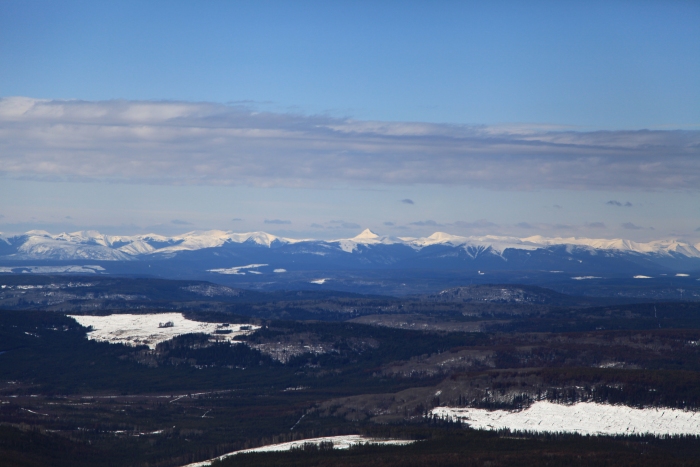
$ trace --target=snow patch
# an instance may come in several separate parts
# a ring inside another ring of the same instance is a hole
[[[653,277],[642,275],[636,275],[632,277],[635,279],[649,279]]]
[[[601,279],[601,277],[595,276],[575,276],[577,277],[573,277],[570,279],[577,280],[584,280],[597,279]]]
[[[275,269],[274,268],[273,273],[283,273],[287,272],[287,270],[282,268],[277,268],[279,269]]]
[[[103,267],[96,265],[68,265],[64,266],[28,266],[6,267],[0,267],[0,273],[22,273],[43,274],[70,273],[93,274],[105,271]]]
[[[313,284],[323,285],[325,282],[331,280],[327,278],[321,278],[323,279],[318,279],[310,281],[309,282]]]
[[[171,339],[179,335],[191,333],[203,333],[213,335],[217,340],[233,342],[235,337],[250,333],[259,328],[260,326],[222,323],[212,323],[200,322],[187,319],[180,313],[135,314],[115,314],[106,316],[68,315],[82,326],[93,328],[87,334],[88,339],[112,343],[119,343],[131,346],[145,345],[154,350],[157,344]],[[216,330],[229,330],[233,332],[226,334],[216,334]]]
[[[584,435],[628,435],[649,434],[662,436],[667,435],[700,435],[700,416],[698,412],[667,408],[635,408],[619,405],[611,405],[588,402],[566,405],[557,404],[546,401],[538,401],[525,410],[517,411],[496,410],[492,411],[474,408],[440,407],[434,408],[431,413],[440,418],[459,420],[475,429],[492,430],[509,429],[514,431],[549,432],[555,433],[560,432],[578,433]]]
[[[360,435],[343,435],[341,436],[335,436],[306,439],[283,443],[268,445],[255,448],[231,452],[210,460],[189,464],[183,467],[203,467],[208,466],[215,461],[224,459],[239,454],[258,452],[276,452],[289,451],[296,448],[301,448],[306,444],[312,444],[319,445],[322,443],[333,443],[333,449],[348,449],[354,445],[366,443],[380,445],[406,445],[416,442],[412,440],[396,440],[371,438]]]
[[[229,268],[223,268],[206,270],[209,272],[221,274],[232,275],[243,275],[246,273],[241,270],[248,269],[255,269],[261,267],[267,266],[267,264],[250,264],[248,265]],[[262,274],[257,271],[248,271],[248,272],[258,274]]]

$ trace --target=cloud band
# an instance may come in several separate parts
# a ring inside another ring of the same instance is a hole
[[[102,180],[162,184],[188,184],[322,187],[333,184],[451,184],[515,190],[542,188],[579,189],[603,189],[698,190],[700,186],[700,131],[605,131],[587,132],[518,126],[469,126],[416,123],[362,121],[324,116],[307,116],[254,111],[248,108],[207,103],[136,101],[78,101],[42,100],[16,97],[0,99],[0,173],[5,177],[67,180]]]

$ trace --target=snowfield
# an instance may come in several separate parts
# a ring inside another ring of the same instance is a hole
[[[260,326],[223,323],[212,323],[200,322],[187,319],[180,313],[160,313],[156,314],[115,314],[106,316],[68,315],[81,325],[87,327],[93,327],[86,336],[90,339],[112,343],[119,343],[132,346],[145,345],[154,350],[157,344],[171,339],[179,335],[191,333],[203,333],[212,335],[216,340],[234,342],[237,336],[248,334],[259,328]],[[216,331],[230,331],[230,333],[222,334],[217,334]]]
[[[41,274],[66,273],[71,273],[82,274],[86,273],[91,274],[99,273],[105,271],[103,267],[96,265],[67,265],[65,266],[28,266],[6,267],[0,267],[0,272],[5,273],[15,273],[20,272],[24,273]]]
[[[546,432],[565,432],[586,435],[628,435],[649,434],[662,436],[667,435],[700,435],[700,416],[698,412],[667,408],[647,408],[641,409],[618,405],[611,405],[588,402],[566,405],[557,404],[546,401],[540,401],[521,411],[489,410],[473,408],[453,407],[436,407],[430,413],[440,418],[460,421],[475,429],[492,430],[509,429],[515,431]]]
[[[314,444],[318,445],[324,442],[333,442],[333,449],[348,449],[354,445],[367,443],[385,445],[404,445],[416,442],[411,440],[388,440],[369,438],[359,435],[345,435],[341,436],[324,437],[300,440],[284,443],[263,446],[256,448],[235,451],[207,461],[189,464],[183,467],[203,467],[208,466],[216,460],[220,460],[238,454],[257,452],[274,452],[289,451],[295,448],[300,448],[305,444]]]
[[[250,270],[252,269],[256,269],[261,267],[268,266],[267,264],[251,264],[247,265],[228,268],[222,268],[206,270],[209,272],[221,274],[232,275],[245,275],[245,272],[242,270],[249,270],[246,272],[257,274],[262,274],[258,271]]]

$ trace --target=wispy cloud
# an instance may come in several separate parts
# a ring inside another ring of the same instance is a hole
[[[359,224],[350,222],[346,222],[341,220],[334,220],[329,222],[332,228],[354,229],[358,229],[362,227]]]
[[[440,224],[433,220],[424,220],[426,221],[421,221],[411,222],[410,225],[419,226],[428,226],[435,227],[443,225],[441,224]]]
[[[412,199],[405,198],[407,199],[403,199],[402,198],[401,203],[412,205],[416,204],[415,203]]]
[[[475,229],[491,229],[499,227],[497,224],[492,222],[485,219],[481,219],[474,221],[457,221],[450,225],[462,228]]]
[[[264,222],[265,224],[282,225],[287,225],[293,223],[289,220],[271,219],[265,219]]]
[[[606,228],[606,227],[605,223],[601,222],[592,222],[586,224],[585,227],[597,229]]]
[[[633,205],[632,203],[628,201],[624,202],[625,203],[615,200],[609,200],[604,204],[619,207],[632,207]]]
[[[344,184],[446,184],[517,190],[538,188],[587,189],[638,189],[699,190],[700,182],[700,131],[605,131],[585,132],[521,126],[474,126],[416,123],[359,121],[352,119],[252,111],[244,106],[181,102],[131,101],[72,101],[0,98],[0,176],[56,180],[103,180],[139,183],[282,186],[302,187]]]
[[[172,222],[170,223],[177,225],[192,225],[192,223],[183,220],[175,219],[170,221]]]
[[[631,222],[628,222],[621,224],[622,228],[629,230],[639,230],[644,228],[634,224]]]

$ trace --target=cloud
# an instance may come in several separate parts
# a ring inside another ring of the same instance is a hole
[[[65,219],[72,219],[72,217],[70,216],[65,216]]]
[[[318,229],[323,229],[324,227],[325,226],[316,223],[312,223],[310,226],[310,227]]]
[[[700,131],[577,131],[525,126],[475,126],[421,123],[360,121],[354,119],[252,111],[244,106],[186,102],[46,100],[16,97],[0,99],[0,176],[22,179],[59,180],[102,180],[127,183],[320,187],[342,184],[444,184],[515,190],[551,188],[579,190],[643,189],[699,191],[700,187]]]
[[[610,205],[620,207],[631,207],[633,206],[631,202],[628,201],[624,203],[621,202],[616,200],[610,200],[605,203],[606,205]]]
[[[477,229],[489,229],[496,228],[499,226],[492,222],[488,221],[484,219],[474,221],[470,222],[466,221],[456,221],[451,225],[462,228]]]
[[[416,203],[411,199],[405,198],[407,199],[403,199],[399,202],[406,204],[414,205]]]
[[[621,225],[624,229],[633,230],[639,230],[644,228],[639,226],[638,226],[630,222],[626,222]]]
[[[293,223],[289,220],[271,219],[272,220],[266,219],[265,218],[264,223],[266,224],[285,225]]]
[[[602,222],[591,222],[593,223],[588,223],[587,222],[586,227],[591,228],[606,228],[606,225]]]
[[[696,232],[700,232],[700,227],[696,228],[698,229],[695,229]]]
[[[437,227],[435,226],[440,226],[442,225],[433,220],[427,220],[425,221],[421,221],[411,222],[410,225],[421,226],[430,226]]]
[[[562,209],[563,207],[561,205],[555,204],[552,206],[557,209]]]
[[[384,222],[383,225],[388,226],[394,226],[395,224],[394,222],[386,221],[388,222]],[[699,228],[698,230],[700,230]]]
[[[193,224],[187,221],[176,219],[173,220],[171,220],[171,223],[177,225],[191,225]]]
[[[234,218],[233,217],[232,222],[238,222],[243,220],[240,218]]]
[[[329,224],[333,224],[335,226],[331,228],[335,228],[352,229],[357,229],[362,227],[359,224],[355,223],[347,222],[340,220],[334,220],[329,222]]]
[[[516,227],[527,229],[533,229],[534,227],[534,226],[526,222],[521,222],[515,225],[518,226]]]

